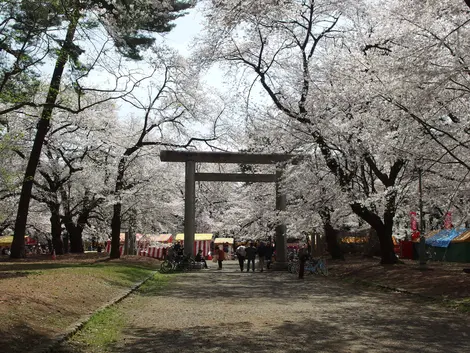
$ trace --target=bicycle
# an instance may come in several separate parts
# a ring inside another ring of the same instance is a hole
[[[167,273],[175,271],[181,271],[186,272],[191,270],[194,266],[195,261],[194,260],[191,256],[187,255],[186,256],[178,257],[175,259],[168,259],[163,262],[160,267],[160,272],[163,273]]]
[[[169,260],[166,260],[161,264],[160,269],[160,273],[168,273],[174,270],[175,264],[174,262]]]
[[[321,259],[318,259],[311,269],[308,269],[314,274],[319,274],[324,276],[328,276],[328,270],[326,262],[323,258],[319,258]]]

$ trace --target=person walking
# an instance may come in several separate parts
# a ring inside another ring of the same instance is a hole
[[[241,272],[243,272],[244,268],[244,262],[246,255],[246,247],[243,245],[239,245],[236,250],[236,254],[238,259]]]
[[[264,264],[266,253],[266,247],[264,243],[265,242],[260,242],[259,247],[258,245],[257,251],[259,259],[259,268],[260,272],[263,272],[264,270]]]
[[[299,251],[298,255],[299,261],[299,274],[298,278],[301,279],[302,279],[304,278],[304,274],[305,264],[309,256],[307,244],[305,244]]]
[[[219,247],[217,252],[218,256],[218,270],[222,270],[222,262],[224,261],[225,257],[225,253],[223,247]]]
[[[247,269],[247,272],[249,272],[250,268],[250,261],[252,264],[252,270],[254,273],[255,269],[255,260],[257,251],[255,247],[253,241],[250,245],[250,247],[246,248]]]
[[[273,252],[273,248],[272,244],[268,242],[267,246],[266,247],[266,253],[265,257],[266,263],[266,268],[269,269],[272,261]]]

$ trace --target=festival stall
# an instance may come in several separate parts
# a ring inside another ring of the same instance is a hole
[[[10,247],[12,242],[13,242],[13,236],[0,236],[0,247]],[[25,245],[37,245],[37,240],[28,236],[25,236]]]
[[[142,235],[137,242],[138,255],[143,256],[150,257],[158,259],[164,259],[167,252],[167,248],[171,246],[172,238],[172,234],[148,234],[146,235]]]
[[[2,254],[5,247],[5,249],[7,249],[11,248],[11,245],[13,241],[13,236],[0,236],[0,254]],[[37,240],[31,237],[27,236],[25,236],[25,244],[27,247],[33,247],[37,245],[38,244]],[[31,251],[31,248],[30,249],[29,251]]]
[[[234,251],[233,246],[234,242],[234,238],[216,238],[215,240],[214,238],[214,243],[215,247],[222,246],[229,259],[233,259],[234,257]]]
[[[195,256],[200,248],[204,257],[208,256],[208,255],[210,251],[210,246],[213,236],[213,234],[209,233],[196,233],[195,235],[194,246],[194,254]],[[175,240],[180,242],[184,246],[184,233],[180,233],[175,235]],[[233,243],[233,238],[232,240],[232,245]]]
[[[431,255],[433,260],[441,261],[460,262],[470,262],[470,229],[461,228],[463,229],[445,229],[426,239],[426,245]]]
[[[121,256],[123,255],[123,251],[125,240],[125,233],[120,233],[120,244],[119,251]],[[110,253],[111,249],[111,239],[108,239],[106,243],[106,252],[109,253]]]

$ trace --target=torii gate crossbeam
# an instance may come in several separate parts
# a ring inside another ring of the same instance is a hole
[[[276,174],[248,174],[226,173],[196,173],[195,170],[196,163],[226,163],[249,164],[259,164],[296,163],[299,156],[290,154],[259,154],[227,152],[174,151],[164,150],[160,152],[160,160],[166,162],[185,162],[185,205],[184,228],[184,245],[185,253],[193,254],[194,246],[195,222],[195,181],[202,181],[245,182],[274,182],[276,185],[276,210],[284,211],[286,207],[286,196],[280,192],[279,182],[282,176],[282,168],[276,167]],[[280,224],[276,226],[276,259],[278,263],[283,264],[287,263],[286,244],[286,228],[285,224]]]

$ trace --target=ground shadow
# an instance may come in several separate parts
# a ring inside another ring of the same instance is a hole
[[[169,276],[169,285],[156,281],[138,291],[134,298],[130,297],[124,316],[129,313],[127,326],[120,340],[102,351],[138,353],[157,352],[174,353],[195,352],[199,353],[230,352],[290,353],[303,352],[343,353],[350,352],[413,352],[436,353],[440,352],[459,353],[467,351],[470,344],[470,320],[466,316],[434,306],[431,302],[418,299],[402,293],[379,291],[335,280],[314,276],[299,280],[293,275],[284,272],[240,273],[235,264],[228,263],[221,272],[213,269]],[[89,348],[69,343],[55,351],[62,353],[92,352]],[[143,307],[133,308],[134,303],[140,303]],[[173,311],[183,314],[172,315]]]
[[[399,317],[377,316],[365,321],[358,321],[351,317],[343,317],[340,322],[330,322],[313,318],[302,318],[299,313],[300,319],[294,322],[288,320],[272,324],[266,316],[266,328],[256,328],[249,320],[218,325],[203,325],[181,329],[170,329],[146,327],[134,327],[128,333],[126,339],[107,347],[102,351],[128,353],[149,353],[158,352],[173,353],[196,352],[203,353],[208,352],[283,352],[287,353],[308,352],[340,353],[345,352],[380,352],[415,351],[429,353],[447,352],[452,353],[460,353],[466,351],[470,343],[470,339],[457,332],[448,336],[447,325],[443,320],[415,322],[405,322]],[[68,345],[53,351],[57,353],[72,353],[87,352],[86,347]]]
[[[0,327],[0,351],[3,353],[12,353],[35,352],[40,352],[46,349],[53,341],[46,331],[42,332],[35,330],[25,322],[21,322],[13,327]]]

